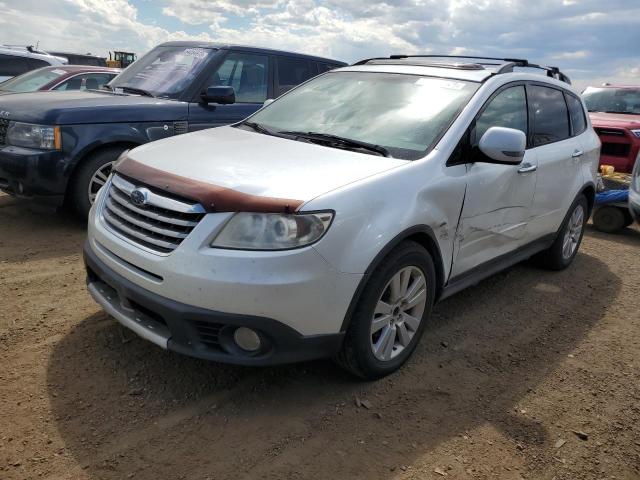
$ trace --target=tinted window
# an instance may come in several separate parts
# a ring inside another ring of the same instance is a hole
[[[324,63],[318,63],[318,71],[320,74],[334,69],[338,67],[335,65]]]
[[[572,132],[573,135],[578,135],[586,130],[586,120],[583,107],[579,99],[572,95],[566,94],[566,98],[569,110],[571,120]]]
[[[295,86],[309,79],[316,74],[312,72],[310,62],[302,59],[284,58],[282,57],[277,59],[277,76],[278,80],[276,93],[278,97]]]
[[[533,115],[533,121],[532,146],[534,147],[566,139],[570,136],[569,129],[569,121],[567,108],[562,91],[556,89],[533,85],[528,87],[529,101]]]
[[[494,126],[511,128],[520,130],[527,134],[527,112],[526,95],[524,86],[516,86],[505,89],[494,97],[479,116],[476,121],[476,139],[474,143],[478,143],[482,136],[489,128]]]
[[[224,86],[231,86],[235,89],[236,102],[243,103],[262,103],[267,99],[268,81],[268,61],[266,56],[240,53],[232,53],[227,56],[225,60],[215,73],[207,86],[223,85]]]
[[[63,82],[54,88],[54,90],[97,90],[110,81],[114,76],[113,74],[99,73],[90,73],[75,76]]]
[[[17,76],[39,67],[32,66],[28,57],[17,56],[0,54],[0,76]],[[42,62],[44,66],[48,66],[48,63]]]

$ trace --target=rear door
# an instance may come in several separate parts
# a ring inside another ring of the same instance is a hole
[[[532,212],[533,216],[530,225],[530,235],[535,238],[556,232],[560,226],[572,202],[583,183],[583,179],[580,164],[584,152],[578,139],[571,135],[571,127],[566,100],[562,89],[547,84],[529,83],[527,90],[531,122],[530,143],[537,156],[538,162],[538,175]]]
[[[536,182],[536,153],[528,148],[521,165],[507,165],[487,163],[476,161],[467,165],[467,186],[463,208],[456,236],[452,277],[465,273],[486,262],[516,249],[527,241],[527,226],[530,216]],[[524,84],[510,84],[497,91],[485,105],[470,128],[469,137],[471,161],[483,155],[478,148],[479,139],[492,126],[508,127],[520,130],[528,135],[528,116],[526,94]]]
[[[261,108],[270,93],[269,68],[270,60],[268,55],[232,51],[228,53],[223,61],[203,84],[199,92],[189,105],[189,131],[193,131],[235,123],[242,120]],[[235,91],[236,100],[234,104],[225,105],[219,104],[208,104],[201,101],[200,94],[211,86],[232,86]]]

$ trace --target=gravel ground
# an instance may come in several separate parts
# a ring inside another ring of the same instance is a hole
[[[33,205],[0,195],[0,453],[0,479],[296,479],[569,479],[640,479],[640,231],[636,227],[618,235],[604,235],[589,228],[578,258],[569,270],[553,274],[523,263],[437,305],[431,324],[411,361],[397,374],[373,383],[357,382],[328,361],[265,369],[235,367],[204,362],[166,352],[134,336],[104,314],[86,293],[80,252],[85,234],[83,224],[68,215],[39,210]]]

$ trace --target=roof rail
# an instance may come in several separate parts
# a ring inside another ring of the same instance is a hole
[[[532,63],[525,59],[511,58],[489,57],[458,55],[392,55],[388,57],[380,57],[365,59],[357,62],[352,65],[364,65],[372,61],[397,60],[401,60],[415,58],[438,59],[463,59],[474,60],[473,64],[466,64],[458,62],[454,64],[447,64],[442,62],[438,62],[437,66],[447,68],[466,68],[466,69],[482,67],[497,67],[493,74],[494,75],[513,72],[514,68],[534,68],[546,71],[546,76],[557,79],[566,83],[571,84],[570,78],[560,71],[558,67],[544,66]]]

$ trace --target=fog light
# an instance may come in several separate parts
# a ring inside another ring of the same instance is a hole
[[[254,352],[260,348],[261,344],[260,338],[256,332],[246,327],[241,327],[236,329],[234,333],[234,339],[237,345],[245,351]]]

